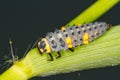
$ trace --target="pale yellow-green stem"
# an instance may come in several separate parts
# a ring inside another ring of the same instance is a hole
[[[82,24],[92,22],[97,19],[106,12],[117,3],[120,1],[120,0],[99,0],[96,2],[90,7],[83,12],[71,21],[66,25],[70,25],[77,24]]]
[[[45,54],[41,56],[37,48],[30,50],[24,58],[15,62],[9,69],[2,74],[0,76],[0,80],[27,80],[35,76],[44,76],[56,74],[61,73],[69,72],[78,70],[82,70],[86,69],[102,67],[113,65],[117,65],[120,64],[120,43],[120,25],[112,28],[104,34],[104,35],[87,45],[79,46],[81,47],[76,47],[74,52],[70,52],[69,50],[65,51],[61,51],[62,57],[57,59],[55,58],[56,54],[55,52],[50,53],[54,56],[55,61],[48,61],[48,54]],[[75,22],[73,21],[68,24],[78,23],[89,22],[93,21],[99,17],[106,11],[109,9],[119,1],[120,0],[99,0],[98,3],[94,4],[97,6],[95,7],[89,8],[87,12],[87,10],[80,15],[82,16],[73,20],[77,20]],[[89,11],[94,11],[98,9],[92,9],[97,7],[101,5],[107,3],[108,1],[109,5],[104,5],[104,9],[103,7],[100,13],[95,15],[94,16],[92,19],[91,14],[92,13],[88,14]],[[81,19],[78,18],[83,18],[83,20]],[[85,13],[85,16],[84,15]],[[85,21],[84,19],[85,18]]]

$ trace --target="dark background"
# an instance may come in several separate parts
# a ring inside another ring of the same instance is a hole
[[[97,0],[58,0],[60,1],[54,0],[9,0],[1,0],[0,3],[0,62],[1,60],[0,64],[3,64],[4,62],[4,56],[9,53],[9,45],[8,43],[9,39],[12,39],[14,45],[14,49],[18,48],[17,49],[17,55],[18,55],[20,59],[24,54],[29,44],[34,44],[35,41],[40,37],[45,36],[45,34],[49,31],[54,31],[54,29],[59,28],[61,26],[66,24],[92,4]],[[113,80],[120,80],[120,75],[119,77],[120,71],[120,66],[114,66],[116,67],[111,67],[96,69],[87,70],[75,72],[64,74],[60,74],[53,76],[46,77],[42,78],[43,77],[36,77],[29,80],[108,80],[106,79]],[[109,11],[96,21],[105,21],[110,23],[114,25],[120,24],[120,4],[118,4],[115,6]],[[6,67],[2,65],[0,72],[4,71],[7,68],[3,68]]]

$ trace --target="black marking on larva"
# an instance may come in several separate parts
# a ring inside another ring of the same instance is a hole
[[[72,32],[72,35],[74,35],[74,32]]]
[[[89,31],[91,31],[91,28],[89,28]]]
[[[57,43],[53,40],[52,39],[51,44],[53,44],[52,48],[56,48],[57,47]]]
[[[61,57],[60,51],[62,50],[66,50],[68,49],[72,51],[74,51],[74,47],[83,45],[84,44],[83,40],[84,42],[83,36],[87,33],[89,38],[88,39],[89,42],[91,42],[103,34],[107,30],[111,27],[111,25],[104,22],[93,22],[95,23],[84,24],[80,26],[75,25],[66,27],[66,29],[64,30],[58,30],[58,29],[53,32],[51,32],[47,33],[46,37],[45,38],[47,41],[51,51],[49,52],[48,53],[52,61],[53,59],[53,58],[51,54],[51,52],[55,51],[56,53],[57,51],[58,56],[55,58]],[[46,43],[44,41],[40,40],[39,41],[37,47],[39,49],[40,52],[44,53],[48,52],[46,51],[48,50],[44,47],[46,47]],[[72,48],[69,48],[68,46],[67,39],[69,36],[72,42],[71,44],[72,46]],[[43,52],[41,51],[40,50],[41,49],[43,49]]]
[[[65,34],[65,37],[68,37],[68,34]]]
[[[61,47],[65,47],[65,42],[61,37],[59,41],[61,43]]]
[[[41,43],[40,46],[40,48],[45,48],[46,45],[44,41],[39,42]]]
[[[85,33],[86,33],[86,30],[82,31]]]
[[[77,26],[74,28],[78,29],[80,27]]]
[[[72,27],[68,28],[71,30],[72,30]]]
[[[80,42],[81,41],[84,39],[80,38]]]
[[[80,31],[78,31],[78,34],[80,34]]]
[[[66,30],[63,30],[63,32],[66,32]]]

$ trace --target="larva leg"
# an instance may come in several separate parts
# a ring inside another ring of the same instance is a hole
[[[74,52],[74,49],[73,48],[69,48],[70,51],[73,52]]]
[[[49,54],[48,52],[48,54],[50,57],[51,58],[47,60],[52,61],[53,61],[53,57],[50,52]]]
[[[58,56],[55,58],[60,58],[61,56],[60,52],[57,52]]]

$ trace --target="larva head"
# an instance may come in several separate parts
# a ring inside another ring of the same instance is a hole
[[[40,53],[50,53],[51,51],[50,47],[46,39],[47,38],[42,38],[37,44],[37,46],[39,50]]]

